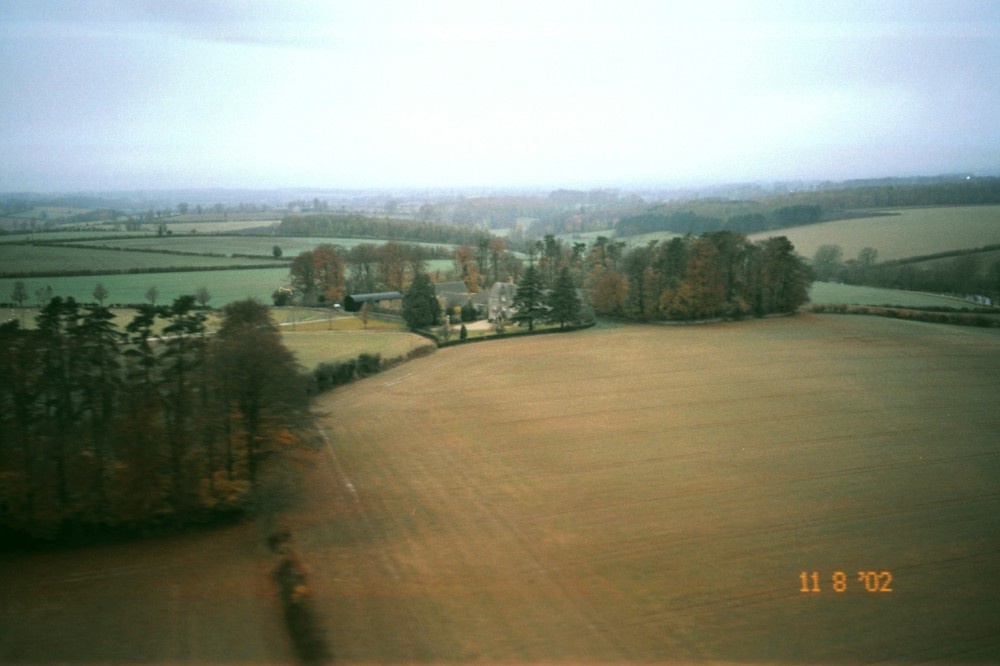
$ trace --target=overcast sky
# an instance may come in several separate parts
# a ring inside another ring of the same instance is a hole
[[[404,1],[0,0],[0,192],[199,187],[310,187],[503,186],[586,187],[924,175],[957,172],[1000,174],[1000,2],[808,2],[628,1]]]

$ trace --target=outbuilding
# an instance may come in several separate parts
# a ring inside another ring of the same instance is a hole
[[[394,301],[403,299],[403,293],[396,291],[364,294],[353,294],[347,295],[344,301],[344,309],[349,312],[358,312],[366,301],[374,306],[386,301]]]

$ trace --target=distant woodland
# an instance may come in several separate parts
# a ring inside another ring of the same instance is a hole
[[[859,211],[899,207],[996,204],[1000,202],[1000,178],[978,178],[973,180],[951,180],[944,182],[901,184],[891,181],[886,184],[811,190],[744,200],[706,198],[653,205],[640,213],[622,218],[615,227],[616,236],[622,237],[654,232],[690,233],[695,234],[724,230],[747,234],[775,230],[856,216]]]
[[[548,193],[467,195],[456,193],[425,191],[399,195],[329,191],[311,193],[278,205],[274,192],[234,191],[177,191],[171,199],[166,191],[153,201],[140,193],[101,197],[69,195],[47,196],[27,193],[0,195],[0,231],[52,230],[69,225],[103,221],[134,230],[206,220],[260,219],[264,222],[258,231],[270,233],[277,219],[280,235],[371,238],[475,246],[477,235],[505,229],[512,244],[551,233],[562,235],[599,231],[621,236],[658,231],[699,234],[709,231],[726,230],[746,234],[853,216],[860,211],[915,206],[1000,204],[1000,177],[955,176],[892,178],[841,182],[736,184],[693,189],[591,190],[556,190]],[[217,197],[213,203],[187,203],[187,197]]]
[[[476,244],[480,238],[487,238],[488,234],[465,227],[427,223],[387,218],[375,218],[358,214],[319,214],[315,215],[296,215],[286,216],[279,225],[279,234],[289,236],[355,238],[365,238],[447,244]]]

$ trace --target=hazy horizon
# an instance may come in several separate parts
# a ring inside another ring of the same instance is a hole
[[[511,189],[695,187],[744,182],[825,181],[963,173],[1000,174],[1000,78],[993,73],[1000,58],[1000,5],[989,3],[880,2],[876,3],[708,2],[694,6],[663,2],[260,2],[78,2],[60,1],[0,5],[0,191],[68,192],[194,189]]]

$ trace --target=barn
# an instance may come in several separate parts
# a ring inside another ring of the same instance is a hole
[[[401,300],[403,297],[402,293],[397,291],[363,294],[351,294],[346,296],[344,302],[344,309],[349,312],[358,312],[364,303],[368,302],[373,306],[379,305],[385,301],[392,301]]]

